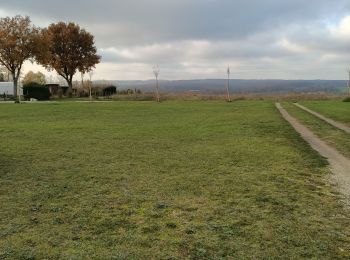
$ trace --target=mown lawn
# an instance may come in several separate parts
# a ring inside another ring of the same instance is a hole
[[[340,122],[350,125],[350,102],[343,102],[335,100],[333,101],[305,101],[300,103],[303,104],[303,105],[327,117]]]
[[[344,155],[350,158],[350,135],[342,130],[337,128],[301,109],[297,107],[292,103],[283,103],[284,106],[290,114],[294,116],[299,122],[303,124],[316,134],[319,137],[325,141],[330,145],[334,147]],[[321,102],[312,102],[302,103],[307,107],[324,115],[335,120],[346,123],[348,117],[350,126],[350,103],[347,103],[348,108],[338,101],[337,103],[332,101],[333,102],[326,101],[326,103]],[[348,114],[342,111],[348,109]]]
[[[329,171],[325,161],[309,148],[281,117],[271,102],[242,101],[230,103],[218,102],[167,102],[159,104],[142,102],[79,103],[0,105],[0,259],[204,259],[232,258],[239,259],[295,259],[306,258],[337,259],[350,257],[350,215],[345,213],[336,192],[326,181]]]

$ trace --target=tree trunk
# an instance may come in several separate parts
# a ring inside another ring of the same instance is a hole
[[[72,94],[73,90],[72,89],[73,85],[72,81],[68,81],[70,80],[66,81],[68,82],[68,96],[71,97],[72,97]]]
[[[18,94],[17,92],[18,88],[18,78],[14,77],[13,78],[13,89],[14,97],[17,98]]]

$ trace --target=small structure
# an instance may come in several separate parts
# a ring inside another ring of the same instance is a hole
[[[0,93],[1,97],[6,96],[12,96],[14,95],[14,91],[13,82],[0,82]],[[21,87],[19,92],[21,96],[22,94],[23,96],[23,90]]]
[[[49,89],[51,96],[66,95],[68,92],[69,87],[67,86],[61,86],[58,84],[46,84],[45,87]]]
[[[48,88],[51,95],[57,95],[58,91],[60,87],[60,85],[58,84],[46,84],[45,87]]]
[[[104,87],[102,91],[102,95],[105,96],[111,96],[117,93],[117,87],[113,86],[106,86],[108,87]]]

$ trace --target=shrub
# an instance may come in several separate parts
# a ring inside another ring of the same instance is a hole
[[[50,91],[44,86],[34,82],[30,83],[29,83],[23,86],[23,93],[25,97],[26,100],[28,100],[32,98],[39,100],[49,100],[50,98]]]
[[[118,89],[114,86],[107,86],[109,87],[105,87],[103,90],[103,96],[113,96],[111,95],[116,94],[117,90]]]
[[[345,97],[347,98],[343,99],[343,102],[350,102],[350,97]]]

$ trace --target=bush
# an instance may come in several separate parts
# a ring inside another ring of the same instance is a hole
[[[23,93],[26,100],[30,100],[32,98],[39,100],[49,100],[50,98],[50,91],[43,85],[41,85],[37,83],[31,82],[33,83],[29,83],[23,86]]]
[[[343,102],[350,102],[350,97],[345,97],[347,98],[343,99]]]
[[[114,86],[107,86],[109,87],[105,87],[103,90],[103,96],[111,96],[115,94],[116,94],[117,90],[118,89]]]

